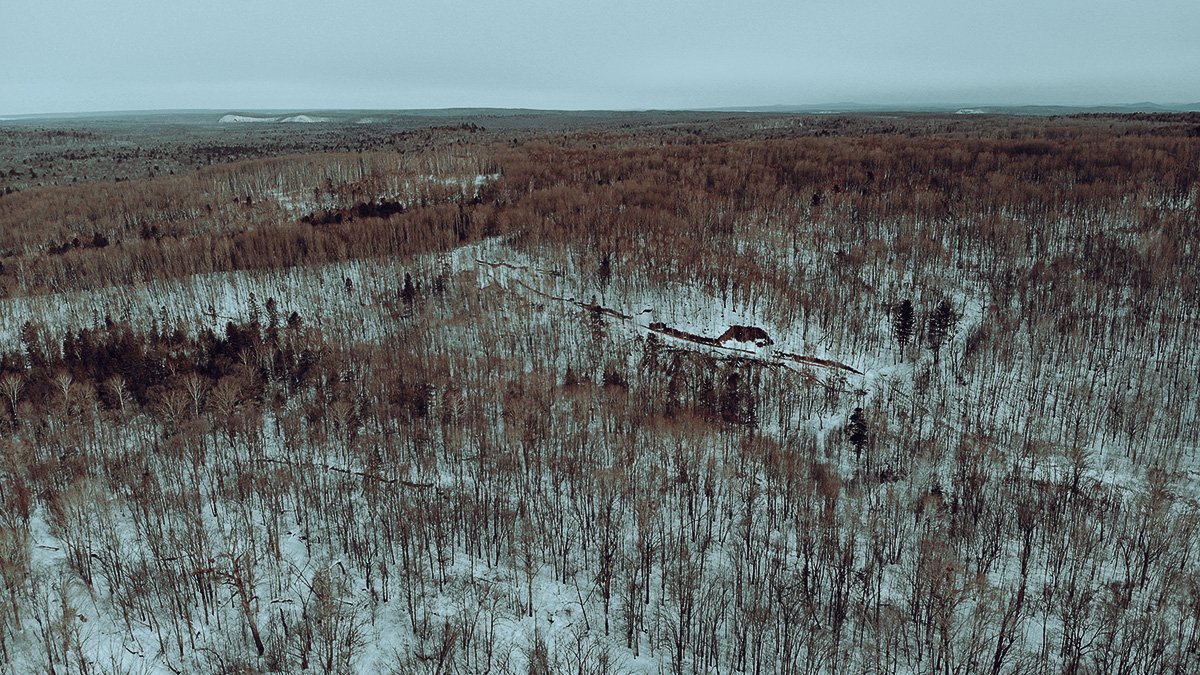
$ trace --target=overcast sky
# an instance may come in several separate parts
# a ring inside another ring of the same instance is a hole
[[[0,0],[0,114],[175,108],[256,109],[496,107],[641,109],[853,102],[892,104],[1090,104],[1147,101],[1176,103],[1200,101],[1200,0],[652,0],[418,0]]]

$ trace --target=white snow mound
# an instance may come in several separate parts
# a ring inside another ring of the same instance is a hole
[[[226,114],[219,119],[218,123],[226,124],[233,123],[249,123],[270,122],[274,122],[278,121],[277,118],[259,117],[231,114]]]
[[[233,114],[226,114],[219,119],[218,123],[226,124],[235,123],[312,123],[329,122],[331,118],[315,116],[304,114],[299,114],[282,117],[261,117]]]
[[[313,116],[301,114],[285,117],[277,121],[288,123],[317,123],[330,121],[329,118]]]

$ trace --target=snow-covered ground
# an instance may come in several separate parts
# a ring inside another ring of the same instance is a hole
[[[218,123],[223,124],[268,123],[319,123],[332,121],[331,118],[304,114],[300,114],[277,117],[262,117],[258,116],[242,115],[230,113],[222,116],[218,119]]]
[[[439,450],[430,456],[398,450],[414,444],[406,429],[390,430],[383,447],[406,459],[381,462],[331,436],[302,443],[284,418],[266,411],[253,433],[228,443],[216,430],[204,437],[205,467],[243,467],[239,475],[268,477],[283,467],[302,484],[275,504],[239,501],[212,475],[196,503],[162,524],[146,520],[132,494],[106,494],[95,485],[83,484],[54,513],[39,505],[28,522],[30,561],[43,624],[63,626],[68,638],[46,639],[30,620],[0,672],[20,672],[44,661],[43,644],[60,639],[77,645],[94,670],[155,673],[236,670],[240,664],[260,663],[248,636],[243,597],[268,644],[298,644],[277,634],[321,619],[310,657],[318,669],[323,639],[332,645],[333,671],[526,673],[542,653],[587,672],[641,673],[704,670],[694,653],[681,665],[671,643],[682,589],[669,585],[665,564],[640,581],[653,599],[640,611],[614,588],[607,632],[593,547],[571,548],[568,555],[523,549],[521,529],[548,518],[547,531],[581,533],[596,529],[596,520],[545,485],[488,486],[482,457],[521,445],[509,429],[518,418],[496,409],[485,444],[454,441],[453,421],[427,441]],[[914,349],[902,359],[888,341],[858,352],[839,333],[787,322],[762,301],[745,304],[684,283],[654,288],[585,285],[570,260],[522,253],[501,237],[406,262],[366,261],[264,272],[202,275],[144,286],[0,301],[0,349],[19,350],[21,326],[34,315],[50,335],[103,322],[103,312],[142,328],[157,320],[195,332],[245,319],[270,298],[342,347],[418,340],[441,355],[469,351],[462,392],[482,408],[496,399],[479,397],[497,358],[515,373],[562,373],[591,345],[636,378],[647,340],[655,335],[666,347],[761,369],[764,391],[795,390],[799,405],[776,412],[777,401],[763,401],[756,442],[790,455],[802,452],[856,486],[834,507],[817,497],[797,509],[813,514],[830,507],[864,538],[840,543],[888,606],[903,612],[919,593],[920,570],[939,561],[937,549],[900,549],[934,521],[922,510],[944,508],[946,499],[970,500],[959,492],[962,456],[889,458],[897,477],[863,489],[860,464],[847,449],[844,430],[854,409],[941,409],[940,419],[906,432],[916,438],[949,433],[967,439],[962,418],[988,390],[947,386],[949,365],[936,366],[928,352]],[[694,558],[710,579],[726,581],[757,573],[738,537],[798,579],[806,565],[804,531],[797,520],[766,525],[768,496],[781,480],[761,465],[742,475],[738,466],[760,450],[729,454],[735,437],[666,429],[667,444],[642,431],[637,442],[648,444],[629,463],[609,457],[595,470],[669,476],[652,495],[621,495],[620,509],[648,508],[659,528],[657,549]],[[524,500],[540,505],[484,552],[455,540],[411,544],[413,577],[396,578],[397,553],[375,557],[351,549],[382,528],[399,537],[404,522],[382,512],[370,492],[375,483],[404,498],[410,518],[476,503],[482,489],[506,495],[503,508],[519,510]],[[1061,448],[1045,447],[1035,463],[993,469],[1052,487],[1081,479],[1093,498],[1115,500],[1134,513],[1152,492],[1130,460],[1104,453],[1105,439],[1097,436],[1084,450],[1085,467],[1074,465]],[[950,580],[964,644],[993,637],[969,635],[972,618],[997,613],[994,596],[1023,582],[1017,542],[1004,542],[973,583],[964,570]],[[163,445],[142,460],[165,494],[191,481],[184,461],[169,459],[160,422],[141,415],[122,429],[101,431],[99,445],[118,458]],[[1061,561],[1041,557],[1031,562],[1029,605],[1014,644],[1030,660],[1075,627],[1056,607],[1036,605],[1033,596],[1063,572]],[[193,626],[172,627],[170,598],[141,598],[127,579],[112,579],[118,558],[129,575],[193,575],[214,588],[214,607],[190,609]],[[606,427],[597,407],[617,404],[584,386],[581,407],[563,394],[543,414],[595,420],[581,427],[598,439],[621,433]],[[960,352],[987,316],[977,289],[961,288],[950,296],[963,315],[945,354]],[[763,327],[774,344],[713,345],[669,335],[651,326],[656,324],[711,340],[735,325]],[[427,296],[428,332],[409,333],[399,294],[407,272]],[[152,534],[164,531],[180,551],[189,537],[204,540],[213,560],[166,560],[156,557]],[[705,469],[732,477],[699,503],[684,507],[689,472]],[[994,400],[1000,419],[1030,415],[1018,382]],[[634,560],[642,533],[631,516],[613,536],[618,554]],[[667,529],[702,526],[716,527],[722,543],[684,555],[704,538]],[[874,532],[871,509],[912,509],[890,521],[909,530]],[[727,650],[744,627],[714,617],[712,641]],[[334,531],[350,512],[372,513],[359,533]],[[622,612],[646,611],[631,643],[622,632]],[[73,571],[88,559],[97,561],[90,588]],[[784,358],[788,353],[848,365],[856,371]],[[896,558],[869,563],[874,547],[897,547]],[[671,455],[671,446],[699,453],[694,465]],[[909,658],[893,672],[922,672],[921,662]],[[888,334],[885,314],[863,329]],[[438,666],[438,655],[453,651],[455,667]],[[438,276],[447,287],[436,300],[430,290]],[[706,607],[729,607],[729,599],[706,598]]]
[[[219,119],[217,123],[228,124],[255,123],[268,123],[278,121],[278,118],[272,117],[260,117],[232,114],[226,114]]]

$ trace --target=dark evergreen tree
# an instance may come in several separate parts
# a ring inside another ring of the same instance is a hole
[[[700,376],[696,392],[696,407],[700,409],[705,417],[713,416],[716,411],[716,395],[714,383],[711,375],[705,374]]]
[[[594,346],[598,349],[605,338],[606,334],[606,324],[599,306],[593,297],[590,307],[585,310],[588,312],[588,323],[590,335]]]
[[[606,291],[611,279],[612,269],[612,255],[610,251],[604,251],[601,256],[597,273],[597,279],[602,298]]]
[[[741,394],[740,389],[741,379],[739,374],[735,370],[727,375],[720,398],[720,415],[725,422],[736,423],[743,421]]]
[[[849,441],[854,448],[856,460],[861,459],[862,453],[868,442],[868,435],[866,422],[862,407],[858,407],[854,411],[849,419],[849,423],[846,429]]]
[[[257,325],[261,323],[261,314],[256,295],[252,291],[248,297],[248,311],[249,323]]]
[[[275,299],[272,297],[266,300],[265,307],[268,323],[267,330],[269,339],[273,342],[277,342],[280,319],[277,304]]]
[[[568,366],[564,375],[562,387],[569,389],[579,386],[580,382],[579,376],[571,366]]]
[[[645,339],[640,366],[644,370],[652,372],[658,368],[659,361],[659,357],[662,347],[662,342],[656,333],[650,332]]]
[[[618,387],[624,389],[628,389],[628,379],[615,362],[609,362],[604,368],[602,380],[605,387]]]
[[[31,319],[22,325],[20,333],[20,338],[25,351],[29,367],[32,368],[41,368],[46,366],[47,362],[47,356],[43,348],[39,328]]]
[[[416,291],[410,273],[406,272],[405,274],[404,283],[401,293],[401,298],[407,308],[411,310],[416,298]]]
[[[937,306],[929,317],[927,327],[926,336],[931,349],[933,350],[935,363],[939,361],[940,350],[945,341],[953,334],[958,318],[949,300],[943,299]]]
[[[907,298],[894,306],[892,310],[892,324],[893,334],[900,348],[902,361],[905,347],[913,336],[915,323],[912,302]]]

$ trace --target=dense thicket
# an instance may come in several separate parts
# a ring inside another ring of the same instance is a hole
[[[0,317],[22,328],[0,347],[0,661],[58,672],[128,670],[150,662],[183,671],[947,673],[1192,672],[1200,668],[1200,514],[1195,506],[1200,358],[1196,271],[1200,143],[1187,118],[1058,120],[797,120],[763,138],[732,122],[723,134],[640,129],[543,135],[535,140],[437,148],[423,154],[310,155],[214,167],[188,176],[23,192],[0,199],[0,246],[6,292],[23,296],[103,285],[202,283],[193,273],[241,270],[239,315],[220,322],[209,307],[100,307],[88,326],[16,314],[17,300],[0,302]],[[309,302],[282,307],[274,297],[281,280],[312,283]],[[323,264],[373,259],[354,280]]]

